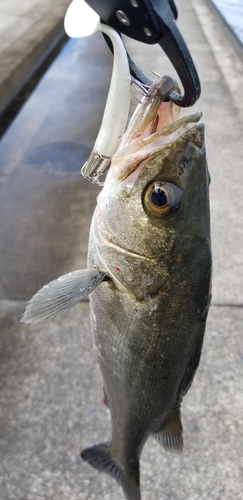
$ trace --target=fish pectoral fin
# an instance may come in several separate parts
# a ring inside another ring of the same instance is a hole
[[[81,456],[84,461],[88,462],[91,466],[100,471],[104,472],[112,477],[122,486],[125,496],[126,500],[141,500],[140,494],[139,481],[139,463],[138,461],[134,464],[133,471],[127,472],[124,468],[120,468],[116,463],[114,459],[111,454],[108,443],[102,443],[85,449],[81,452]]]
[[[27,307],[21,322],[29,324],[33,324],[43,321],[52,317],[59,313],[64,311],[74,306],[78,303],[86,298],[106,277],[106,273],[99,272],[95,269],[85,269],[83,270],[77,270],[64,275],[46,285],[37,292],[30,301]]]
[[[181,452],[183,449],[183,435],[182,437],[183,430],[181,422],[180,409],[169,423],[165,426],[158,432],[154,436],[155,438],[166,450],[174,452]]]

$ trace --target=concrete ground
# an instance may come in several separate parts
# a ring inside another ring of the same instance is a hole
[[[123,495],[113,480],[91,468],[78,457],[82,447],[105,440],[109,435],[109,417],[102,403],[101,381],[91,342],[88,303],[84,303],[55,320],[31,327],[19,323],[28,298],[44,284],[59,275],[74,269],[85,267],[89,227],[98,189],[82,179],[80,169],[92,147],[98,132],[109,84],[112,59],[98,33],[87,40],[70,41],[49,70],[0,142],[0,276],[0,457],[0,500],[123,500]],[[184,400],[182,409],[185,447],[182,456],[167,453],[152,439],[146,445],[141,457],[141,487],[143,500],[241,500],[243,487],[243,401],[242,390],[243,362],[242,331],[243,307],[243,237],[242,214],[243,157],[242,148],[243,116],[241,101],[243,64],[208,5],[202,0],[178,0],[181,30],[186,39],[201,77],[202,97],[194,107],[203,111],[206,133],[208,160],[212,179],[211,188],[212,236],[214,261],[213,294],[201,363],[192,387]],[[176,76],[160,48],[141,45],[129,40],[127,44],[135,60],[146,72],[150,69]]]
[[[22,1],[14,0],[2,0],[0,4],[0,114],[4,111],[9,104],[33,73],[39,66],[58,42],[64,36],[63,19],[70,0],[34,0],[26,0]]]

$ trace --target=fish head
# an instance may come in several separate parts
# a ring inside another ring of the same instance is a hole
[[[179,108],[170,101],[165,101],[163,91],[164,82],[162,78],[153,89],[149,97],[145,97],[135,112],[117,153],[113,156],[111,165],[102,191],[99,196],[94,225],[94,238],[99,240],[100,261],[115,282],[120,284],[140,299],[158,292],[165,293],[171,288],[174,276],[178,277],[188,271],[194,258],[196,267],[203,260],[197,255],[204,252],[204,247],[209,249],[209,198],[208,194],[209,178],[205,153],[204,134],[204,125],[199,122],[201,114],[197,112],[178,120]]]

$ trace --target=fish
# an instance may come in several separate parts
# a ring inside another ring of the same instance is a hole
[[[191,385],[200,360],[208,311],[211,299],[211,274],[212,262],[210,236],[209,177],[204,140],[204,125],[198,112],[179,118],[179,108],[167,98],[169,88],[178,88],[177,84],[167,75],[155,81],[135,111],[108,170],[93,216],[90,231],[87,269],[74,271],[44,286],[30,301],[22,321],[28,323],[41,321],[69,308],[90,295],[91,322],[94,345],[103,381],[104,400],[110,412],[111,422],[111,437],[109,441],[85,448],[80,456],[93,467],[113,477],[122,488],[127,500],[141,500],[139,465],[140,456],[147,439],[152,436],[164,449],[174,452],[181,452],[183,448],[183,432],[181,420],[181,407],[183,398]]]

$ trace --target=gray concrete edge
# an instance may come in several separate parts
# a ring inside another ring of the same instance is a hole
[[[228,23],[226,18],[223,15],[216,5],[211,1],[213,0],[205,0],[208,5],[212,10],[217,17],[217,21],[218,20],[225,31],[227,35],[230,42],[233,46],[237,52],[239,56],[243,59],[243,45],[232,28]]]
[[[27,82],[50,54],[65,35],[63,18],[56,19],[55,21],[51,20],[47,26],[45,18],[39,21],[20,38],[18,46],[16,49],[16,57],[19,54],[18,64],[13,64],[11,69],[6,76],[0,83],[0,115],[3,113]],[[4,52],[7,59],[8,52],[14,53],[15,51],[11,46]],[[41,37],[35,39],[35,30],[42,33]],[[27,46],[31,47],[28,52],[23,48]]]

